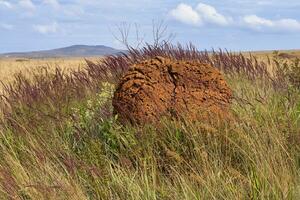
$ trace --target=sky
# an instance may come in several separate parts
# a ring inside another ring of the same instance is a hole
[[[200,49],[224,48],[235,51],[289,49],[300,49],[300,0],[294,0],[0,0],[0,53],[50,49],[78,44],[95,45],[105,45],[117,48],[123,48],[122,44],[112,35],[118,36],[117,26],[124,22],[128,24],[138,24],[140,34],[146,42],[152,43],[152,27],[153,21],[157,23],[163,21],[168,27],[168,32],[176,35],[172,42],[184,44],[191,42]],[[135,34],[133,27],[129,35],[129,40],[134,46]]]

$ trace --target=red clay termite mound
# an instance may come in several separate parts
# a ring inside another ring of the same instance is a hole
[[[132,65],[121,79],[114,94],[113,100],[114,112],[119,115],[119,118],[122,123],[130,123],[137,124],[154,123],[159,121],[162,116],[175,117],[184,116],[191,120],[196,120],[208,114],[227,115],[229,105],[232,95],[231,91],[220,72],[209,64],[205,64],[194,61],[185,61],[173,60],[161,57],[157,57]]]

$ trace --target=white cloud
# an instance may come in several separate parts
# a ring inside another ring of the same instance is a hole
[[[183,3],[181,3],[174,9],[170,11],[170,16],[176,20],[177,20],[183,23],[194,25],[201,24],[202,22],[201,18],[200,17],[196,11],[190,6]]]
[[[200,3],[197,5],[195,9],[194,9],[190,6],[186,4],[180,3],[175,9],[171,10],[170,15],[173,18],[183,23],[194,25],[201,25],[205,23],[209,23],[224,26],[229,25],[232,20],[228,17],[226,17],[218,12],[214,7],[206,4]]]
[[[3,29],[7,30],[11,30],[15,27],[13,25],[4,23],[0,23],[0,28]]]
[[[35,10],[36,8],[35,4],[30,0],[20,0],[19,3],[20,6],[26,9],[31,10]]]
[[[244,27],[258,31],[279,32],[300,32],[300,22],[295,19],[285,18],[274,20],[263,18],[256,15],[237,16],[233,17],[224,15],[218,12],[216,8],[208,4],[200,3],[194,8],[186,4],[182,3],[168,13],[174,19],[180,22],[191,25],[198,25],[213,24],[218,26],[239,27]],[[270,2],[265,0],[266,1],[260,1],[260,4],[265,4]]]
[[[0,0],[0,7],[3,6],[7,8],[11,8],[9,9],[13,8],[13,5],[10,3],[6,1],[2,0],[3,1]]]
[[[259,17],[255,15],[248,15],[243,17],[243,21],[248,25],[254,28],[269,27],[271,27],[275,24],[270,20]]]
[[[59,28],[57,23],[55,22],[51,23],[53,24],[43,25],[35,25],[34,24],[33,29],[36,31],[42,34],[47,34],[54,33],[58,32],[58,28]]]
[[[221,14],[217,12],[217,10],[213,7],[209,5],[201,3],[199,3],[196,8],[196,11],[197,9],[199,15],[206,21],[210,23],[211,23],[224,26],[229,24],[230,22],[230,18],[228,18]]]
[[[281,27],[279,28],[286,29],[292,31],[300,31],[300,22],[294,19],[282,19],[275,22],[276,26]]]
[[[265,30],[274,31],[300,31],[300,22],[294,19],[285,19],[273,20],[267,19],[253,15],[243,16],[243,22],[246,26],[256,30],[261,30],[261,31]]]
[[[44,0],[43,2],[44,4],[52,6],[54,9],[59,9],[60,7],[60,5],[58,1],[56,0]]]

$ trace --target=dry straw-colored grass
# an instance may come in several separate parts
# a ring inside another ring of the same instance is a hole
[[[36,59],[14,58],[0,58],[0,80],[6,83],[10,81],[15,73],[21,72],[26,74],[30,74],[30,71],[33,70],[44,67],[46,67],[53,70],[57,67],[66,71],[69,71],[75,69],[81,68],[84,66],[85,62],[84,58],[54,58]],[[91,60],[96,60],[100,58],[98,58],[88,58]]]
[[[124,56],[107,58],[98,63],[88,62],[84,71],[67,74],[57,71],[53,74],[41,74],[31,81],[18,75],[14,87],[6,87],[7,93],[0,104],[5,112],[5,118],[0,121],[0,199],[108,199],[164,199],[168,200],[197,199],[251,199],[255,200],[266,199],[299,199],[300,177],[300,145],[299,141],[300,125],[299,116],[300,88],[293,87],[285,76],[272,77],[264,68],[268,66],[242,56],[220,52],[209,55],[191,48],[185,49],[170,46],[160,47],[146,47],[139,51],[130,52],[131,57]],[[214,118],[207,122],[171,121],[163,118],[159,127],[146,126],[142,127],[122,126],[116,121],[116,116],[112,115],[111,100],[114,84],[131,63],[157,55],[170,57],[174,59],[193,59],[214,63],[217,68],[222,70],[234,94],[234,100],[230,109],[233,115],[232,122]]]
[[[15,73],[21,72],[26,74],[31,72],[28,72],[33,69],[37,69],[43,67],[47,67],[50,69],[54,69],[58,67],[67,71],[74,69],[82,68],[85,64],[85,58],[53,58],[37,59],[15,58],[0,58],[0,80],[6,83],[10,81]],[[274,52],[275,51],[259,51],[255,52],[242,52],[247,57],[249,57],[250,53],[258,58],[259,62],[260,61],[268,62],[268,58],[271,58]],[[300,51],[294,50],[287,51],[278,51],[281,53],[300,58]],[[90,60],[95,61],[101,58],[87,58]]]

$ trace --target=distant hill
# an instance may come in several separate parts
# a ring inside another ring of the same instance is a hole
[[[116,49],[102,45],[91,46],[87,45],[74,45],[72,46],[49,50],[36,51],[28,52],[16,52],[0,54],[0,57],[15,57],[20,58],[18,57],[27,58],[39,58],[60,57],[86,57],[97,56],[112,55],[120,53],[126,51]]]

